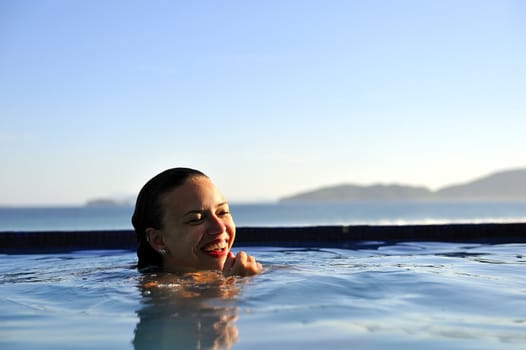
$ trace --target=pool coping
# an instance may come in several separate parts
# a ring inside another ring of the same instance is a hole
[[[238,227],[236,235],[236,246],[314,247],[355,248],[363,246],[364,242],[397,242],[418,241],[482,243],[496,244],[513,243],[526,243],[526,223],[470,223],[464,224],[402,225],[349,225],[270,227]],[[136,249],[136,236],[133,230],[58,230],[54,231],[10,231],[0,232],[0,254],[38,254],[63,253],[81,250],[127,250],[131,251]]]

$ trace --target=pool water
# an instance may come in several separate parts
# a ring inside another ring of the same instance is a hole
[[[392,244],[368,242],[359,249],[331,249],[260,247],[243,247],[265,265],[264,274],[246,278],[225,278],[213,272],[182,275],[160,274],[140,274],[135,269],[135,253],[127,251],[92,251],[50,255],[2,255],[0,269],[0,349],[296,349],[488,349],[524,349],[526,342],[526,244],[472,244],[416,242]]]

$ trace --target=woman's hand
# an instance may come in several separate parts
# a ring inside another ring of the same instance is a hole
[[[225,262],[223,269],[223,274],[226,276],[238,275],[239,276],[248,276],[257,274],[262,271],[262,265],[256,261],[254,257],[246,254],[245,252],[241,251],[236,256],[230,251]]]

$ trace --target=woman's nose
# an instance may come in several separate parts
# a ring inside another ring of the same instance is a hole
[[[219,217],[215,215],[211,215],[210,217],[208,230],[207,231],[208,234],[213,235],[221,234],[221,233],[225,232],[226,228],[226,226],[223,221]]]

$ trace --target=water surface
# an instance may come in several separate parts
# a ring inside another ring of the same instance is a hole
[[[267,247],[245,248],[266,266],[264,274],[248,278],[224,278],[214,273],[189,274],[184,276],[141,274],[134,269],[135,253],[125,251],[94,251],[52,255],[3,255],[0,267],[0,349],[195,349],[218,348],[247,349],[351,349],[409,349],[523,349],[526,342],[526,282],[523,277],[526,264],[526,244],[506,244],[494,245],[417,242],[389,245],[377,243],[357,249],[316,249]]]

